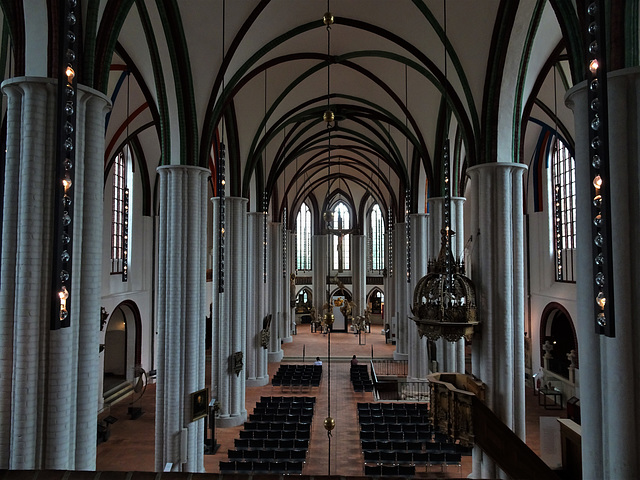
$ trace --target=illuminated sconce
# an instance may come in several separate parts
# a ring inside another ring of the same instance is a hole
[[[122,281],[127,283],[128,277],[128,244],[129,222],[129,189],[125,187],[123,200],[124,205],[123,226],[123,232],[122,255],[123,260],[122,277]]]
[[[57,126],[56,134],[57,146],[56,150],[54,195],[57,200],[54,204],[54,233],[52,285],[52,294],[50,328],[53,330],[70,326],[70,299],[72,292],[72,265],[74,213],[73,209],[74,189],[74,167],[76,146],[77,70],[78,58],[75,44],[77,36],[77,18],[79,14],[77,10],[77,0],[67,0],[61,3],[59,22],[58,55]]]
[[[282,274],[283,278],[286,278],[287,262],[287,209],[286,206],[283,210],[282,231],[282,242],[283,246],[282,253]]]
[[[388,246],[388,269],[387,269],[389,277],[392,278],[393,276],[393,264],[394,266],[393,259],[393,214],[390,206],[387,213],[387,224]]]
[[[585,3],[587,24],[586,49],[588,116],[589,163],[592,194],[591,210],[592,226],[592,239],[594,315],[596,333],[612,337],[615,336],[613,290],[613,270],[612,266],[610,180],[608,141],[607,74],[606,63],[606,38],[604,24],[605,1],[600,0],[590,0]]]
[[[225,188],[226,184],[225,171],[225,147],[224,143],[220,142],[219,149],[218,187],[219,199],[219,231],[220,233],[218,249],[218,266],[219,270],[218,279],[218,292],[223,294],[225,283],[225,269],[224,265],[225,261],[225,231],[226,225],[225,202]]]

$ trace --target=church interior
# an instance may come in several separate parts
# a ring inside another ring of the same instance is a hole
[[[157,475],[271,475],[430,478],[634,479],[640,477],[640,368],[638,314],[640,258],[635,252],[639,231],[640,0],[207,0],[0,0],[2,92],[2,217],[0,293],[0,478],[67,475],[78,479],[156,471]]]

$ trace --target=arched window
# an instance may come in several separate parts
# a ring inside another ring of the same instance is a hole
[[[296,268],[299,270],[311,270],[311,213],[309,208],[306,203],[302,203],[296,219]]]
[[[336,203],[333,209],[333,222],[331,228],[337,231],[333,236],[333,250],[333,270],[341,271],[350,269],[350,234],[342,232],[351,228],[350,212],[345,203],[341,201]]]
[[[113,166],[112,201],[111,256],[111,274],[122,274],[128,259],[128,229],[129,191],[127,184],[128,171],[127,164],[128,148],[118,153],[114,161]],[[127,277],[123,275],[123,281]]]
[[[371,271],[380,271],[384,269],[384,236],[385,228],[384,221],[381,210],[378,204],[375,204],[371,210],[369,218],[369,265]]]
[[[576,206],[575,183],[575,161],[566,145],[561,140],[556,139],[553,151],[552,165],[553,165],[552,181],[554,224],[554,238],[556,266],[556,281],[567,282],[575,282],[574,267],[574,256],[576,245]]]

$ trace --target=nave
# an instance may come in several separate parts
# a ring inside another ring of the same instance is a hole
[[[372,355],[377,359],[392,359],[395,346],[386,343],[379,326],[372,326],[372,333],[367,334],[361,346],[357,336],[350,333],[332,333],[330,338],[331,360],[328,361],[328,336],[318,333],[311,333],[308,325],[300,325],[292,343],[283,344],[284,356],[282,363],[269,363],[269,375],[271,379],[282,364],[303,364],[311,365],[317,356],[323,361],[323,376],[319,387],[312,387],[302,392],[269,384],[262,387],[249,387],[246,391],[246,404],[247,414],[251,414],[262,396],[312,396],[316,397],[308,451],[302,475],[327,475],[330,471],[332,475],[364,476],[364,458],[361,447],[358,417],[358,403],[375,401],[372,392],[354,392],[350,379],[350,359],[355,353],[360,364],[367,363]],[[141,401],[144,414],[136,420],[130,420],[127,414],[130,398],[111,406],[110,414],[119,420],[110,426],[111,434],[108,441],[98,446],[97,471],[154,471],[154,459],[155,384],[150,384]],[[240,437],[241,427],[217,428],[216,439],[220,446],[216,454],[205,456],[204,462],[206,473],[219,473],[219,462],[228,460],[227,451],[234,448],[234,440]],[[531,390],[527,389],[526,395],[527,415],[527,444],[540,455],[539,426],[539,417],[555,414],[540,407]],[[466,478],[471,472],[471,456],[463,456],[461,467],[417,466],[415,478]],[[329,402],[332,416],[337,423],[331,438],[331,451],[328,455],[329,439],[322,423],[328,412]]]

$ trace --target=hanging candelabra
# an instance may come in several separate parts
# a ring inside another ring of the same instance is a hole
[[[411,263],[412,259],[411,254],[411,226],[410,222],[411,200],[411,194],[410,189],[407,188],[405,192],[405,222],[406,244],[406,281],[409,282],[411,281]]]
[[[287,245],[288,247],[287,240],[288,242],[287,235],[287,209],[286,206],[283,210],[282,231],[282,246],[283,244],[282,253],[282,274],[283,278],[287,278]]]
[[[394,267],[393,258],[394,253],[393,248],[393,214],[390,206],[387,213],[387,229],[388,241],[387,239],[388,247],[388,269],[387,269],[389,277],[392,278],[393,276],[393,265]]]
[[[218,254],[219,276],[218,289],[219,293],[223,293],[225,285],[225,231],[226,227],[225,202],[225,187],[226,183],[225,174],[225,145],[221,140],[219,147],[218,183],[219,201],[219,237]]]

